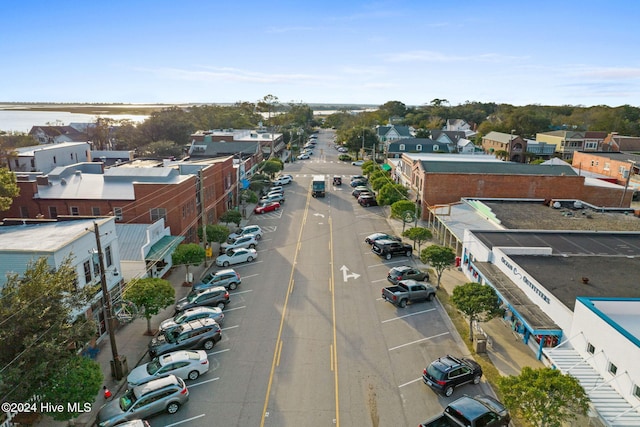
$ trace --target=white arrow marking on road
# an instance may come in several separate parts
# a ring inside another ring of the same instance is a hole
[[[325,217],[325,215],[320,213],[315,213],[314,216],[319,216],[323,218]]]
[[[346,283],[349,278],[353,278],[356,279],[360,277],[360,275],[356,273],[349,274],[346,272],[350,271],[344,264],[340,269],[343,273],[343,279]]]

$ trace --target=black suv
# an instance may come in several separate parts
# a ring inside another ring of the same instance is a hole
[[[188,295],[177,302],[175,306],[175,314],[196,306],[204,306],[217,307],[223,310],[229,302],[230,298],[229,293],[224,286],[216,286],[211,288],[200,290],[196,289],[192,289]]]
[[[423,381],[433,389],[438,392],[448,397],[452,395],[455,387],[471,382],[475,384],[479,384],[482,374],[482,368],[478,363],[470,359],[460,358],[448,355],[432,362],[428,367],[423,370]]]
[[[176,350],[197,349],[201,348],[207,350],[212,349],[217,342],[221,340],[221,328],[212,318],[203,318],[184,323],[171,331],[167,331],[158,335],[149,344],[149,354],[152,359],[156,357]]]
[[[404,255],[408,256],[408,257],[412,255],[412,245],[392,240],[383,239],[375,241],[372,245],[372,252],[376,254],[389,260],[395,255]]]
[[[429,281],[429,276],[428,272],[424,272],[410,266],[403,265],[395,267],[389,270],[387,278],[390,283],[397,284],[401,281],[410,279],[422,282]]]

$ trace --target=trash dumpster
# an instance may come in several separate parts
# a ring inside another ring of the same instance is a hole
[[[486,353],[487,340],[485,336],[481,336],[477,337],[474,337],[474,348],[477,354],[478,353]]]

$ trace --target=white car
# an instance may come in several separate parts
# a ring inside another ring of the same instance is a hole
[[[243,235],[249,234],[253,234],[256,238],[256,240],[260,240],[263,234],[263,231],[260,226],[256,225],[248,225],[244,227],[229,235],[227,241],[229,243],[233,242],[234,240]]]
[[[309,159],[310,158],[308,154],[304,153],[301,154],[296,157],[299,160]]]
[[[269,193],[274,192],[284,192],[284,187],[283,189],[282,185],[275,185],[271,187],[270,187],[267,192]]]
[[[221,325],[224,323],[224,315],[221,308],[204,306],[197,306],[188,309],[172,317],[161,322],[159,326],[159,333],[162,333],[166,331],[170,332],[182,324],[194,320],[205,318],[211,318]]]
[[[231,242],[226,242],[221,244],[220,249],[221,253],[223,253],[230,249],[241,248],[255,248],[258,242],[255,235],[251,234],[246,234],[237,238]]]
[[[157,378],[172,374],[185,380],[194,380],[209,371],[209,363],[207,353],[203,350],[181,350],[162,355],[155,358],[148,363],[139,366],[133,369],[126,378],[130,388],[148,381]]]
[[[358,161],[353,161],[351,164],[355,166],[362,166],[364,162],[364,160],[356,160]]]
[[[263,196],[260,200],[260,202],[277,202],[284,205],[285,201],[284,194],[282,193],[270,193],[266,196]]]
[[[292,181],[293,180],[291,176],[279,176],[274,183],[276,186],[280,186],[290,184]]]
[[[238,248],[234,249],[230,249],[225,253],[216,258],[216,266],[227,267],[230,265],[242,263],[247,262],[251,262],[257,258],[257,252],[255,249],[243,248]]]

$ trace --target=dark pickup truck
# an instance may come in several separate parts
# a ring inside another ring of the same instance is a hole
[[[409,257],[412,255],[413,247],[409,244],[391,240],[384,239],[375,241],[372,245],[372,252],[388,260],[392,258],[392,256],[399,255],[405,255]]]
[[[451,403],[446,407],[443,413],[419,425],[419,427],[503,427],[509,426],[510,416],[508,411],[503,404],[491,396],[483,395],[473,397],[465,395]]]
[[[427,283],[424,283],[409,279],[398,282],[398,285],[382,288],[382,298],[391,303],[402,308],[406,307],[407,303],[412,303],[415,301],[424,300],[431,301],[436,294],[436,288]]]

